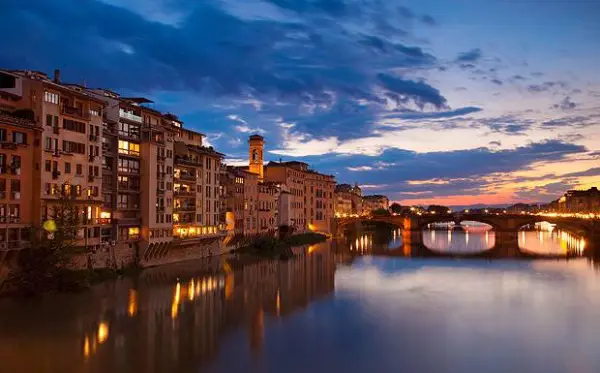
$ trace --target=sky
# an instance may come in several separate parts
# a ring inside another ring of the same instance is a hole
[[[59,67],[63,80],[151,98],[156,109],[177,114],[187,127],[204,133],[208,143],[227,155],[228,164],[246,164],[248,156],[247,136],[257,133],[266,137],[266,160],[303,160],[319,171],[335,175],[338,182],[361,184],[365,194],[384,194],[403,204],[488,205],[552,201],[569,189],[600,185],[600,1],[568,0],[423,0],[417,1],[367,0],[0,0],[0,68],[40,70],[49,73]]]

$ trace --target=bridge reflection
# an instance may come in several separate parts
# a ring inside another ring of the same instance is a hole
[[[585,254],[586,240],[567,231],[555,230],[551,232],[539,231],[497,232],[485,226],[477,225],[469,225],[460,230],[450,226],[445,229],[426,229],[419,232],[397,229],[389,231],[388,240],[383,239],[384,234],[371,231],[356,232],[337,237],[336,246],[338,251],[346,251],[355,255],[399,256],[408,257],[497,258],[513,258],[550,259],[580,257]]]

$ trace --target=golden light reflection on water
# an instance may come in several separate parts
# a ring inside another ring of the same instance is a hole
[[[132,317],[136,315],[137,311],[137,292],[134,288],[129,290],[128,299],[128,311],[127,309],[128,316]]]
[[[99,323],[97,334],[98,343],[102,344],[103,343],[108,339],[109,335],[109,327],[108,323],[103,321]]]
[[[537,254],[546,255],[574,255],[578,256],[583,255],[586,247],[586,243],[585,239],[570,232],[558,229],[553,226],[548,227],[538,225],[536,230],[524,230],[519,233],[518,244],[521,250]]]

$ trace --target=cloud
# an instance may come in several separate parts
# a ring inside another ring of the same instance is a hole
[[[429,15],[424,15],[421,17],[421,21],[425,24],[432,26],[438,25],[437,24],[437,22],[434,18]]]
[[[381,73],[377,75],[379,81],[388,92],[388,97],[392,98],[398,105],[405,103],[411,100],[418,106],[422,108],[425,104],[430,104],[437,108],[441,108],[445,106],[447,100],[440,94],[439,90],[436,89],[422,81],[415,81],[407,80],[387,74]]]
[[[501,141],[490,141],[489,144],[490,146],[494,146],[499,147],[502,145]]]
[[[478,48],[476,48],[469,51],[460,53],[457,57],[456,60],[458,62],[476,62],[480,60],[483,56],[482,50]]]
[[[600,167],[595,167],[584,171],[568,173],[560,176],[566,178],[581,177],[596,176],[600,176]]]
[[[498,79],[491,79],[493,80],[489,80],[493,83],[497,85],[503,85],[503,82]]]
[[[464,107],[456,109],[447,111],[429,112],[419,112],[415,111],[393,112],[385,115],[385,117],[390,118],[396,118],[414,120],[428,119],[449,118],[458,116],[462,116],[474,113],[480,112],[483,110],[478,107]]]
[[[539,84],[533,84],[528,86],[527,88],[529,92],[534,93],[546,92],[554,88],[558,88],[565,89],[568,87],[567,83],[560,81],[549,81]]]
[[[574,109],[577,105],[577,104],[573,102],[569,96],[566,96],[561,102],[552,106],[552,108],[561,110],[566,111]]]
[[[245,11],[229,9],[228,2],[217,0],[190,2],[176,0],[156,2],[138,0],[134,2],[113,0],[108,4],[96,1],[56,0],[50,3],[44,0],[32,0],[25,2],[8,2],[0,15],[0,32],[19,36],[14,38],[4,38],[0,43],[0,64],[9,68],[29,68],[45,71],[62,68],[65,79],[80,81],[84,76],[88,85],[133,91],[168,90],[191,90],[208,96],[257,97],[270,101],[309,102],[320,99],[324,92],[374,102],[382,102],[371,90],[378,84],[385,85],[390,94],[419,104],[430,103],[437,105],[444,101],[438,91],[424,83],[401,78],[395,85],[387,79],[383,83],[377,72],[396,67],[430,67],[434,57],[415,46],[407,46],[387,40],[387,36],[370,27],[382,17],[390,23],[396,22],[386,6],[367,3],[359,8],[344,1],[271,1],[271,9],[280,16],[258,20],[243,16]],[[361,40],[379,41],[390,49],[376,57],[371,52],[374,45],[365,45]],[[346,30],[362,25],[366,31],[360,34]],[[344,18],[344,24],[332,16]]]
[[[359,166],[355,167],[348,167],[346,168],[350,171],[356,172],[357,171],[370,171],[374,169],[373,167],[369,166]]]

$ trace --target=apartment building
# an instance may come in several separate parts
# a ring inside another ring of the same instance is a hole
[[[224,182],[223,187],[225,191],[227,201],[226,206],[227,212],[230,213],[230,219],[233,224],[229,226],[229,230],[228,234],[235,234],[254,235],[259,233],[259,174],[250,172],[247,167],[241,167],[227,166],[227,176]]]
[[[173,228],[174,236],[179,239],[199,239],[205,237],[216,237],[222,235],[225,228],[225,222],[221,213],[221,197],[223,193],[220,179],[221,175],[223,154],[216,151],[211,147],[202,146],[202,134],[182,127],[179,122],[173,121],[173,128],[175,132],[174,143],[175,160],[174,165],[174,199],[175,212],[173,218]]]
[[[34,209],[33,198],[33,178],[37,175],[33,171],[35,166],[33,149],[37,144],[39,148],[39,138],[42,129],[31,120],[14,116],[0,110],[0,251],[18,249],[26,246],[30,242],[29,228],[33,223],[34,217],[40,213]],[[2,101],[1,90],[0,92],[0,104]]]
[[[296,161],[284,162],[276,162],[270,161],[264,168],[265,180],[286,186],[290,195],[290,202],[289,221],[296,232],[302,232],[306,230],[307,226],[307,222],[305,212],[305,171],[309,169],[306,163]]]
[[[557,211],[563,213],[600,213],[600,192],[597,187],[593,187],[587,190],[569,190],[559,199],[556,205]]]
[[[40,227],[42,221],[51,218],[59,196],[64,194],[71,195],[81,215],[82,228],[78,234],[81,245],[94,247],[100,243],[100,226],[98,220],[102,200],[100,191],[101,185],[100,173],[101,163],[101,152],[99,137],[102,125],[103,102],[88,94],[81,87],[62,84],[57,70],[52,80],[44,73],[29,71],[2,71],[2,90],[5,94],[2,106],[21,115],[27,115],[31,121],[39,125],[40,131],[33,143],[32,155],[34,176],[31,185],[32,192],[31,201],[33,212],[31,222],[34,226]]]
[[[291,195],[289,219],[296,232],[301,232],[307,229],[322,232],[329,232],[331,228],[331,220],[334,216],[333,200],[334,201],[333,193],[335,186],[335,178],[331,175],[325,175],[309,169],[308,164],[296,161],[288,162],[269,162],[265,167],[265,180],[286,186],[288,191]]]
[[[382,209],[387,211],[389,208],[389,200],[386,196],[382,195],[372,195],[368,196],[363,196],[363,214],[368,215],[372,213],[373,211]]]
[[[336,215],[341,215],[362,214],[363,207],[362,206],[362,192],[358,184],[353,185],[347,184],[337,184],[334,194],[335,198],[334,206]]]
[[[279,201],[281,193],[281,188],[278,184],[271,182],[260,182],[258,185],[258,204],[257,208],[258,224],[257,228],[259,234],[272,234],[276,232],[279,226]]]

